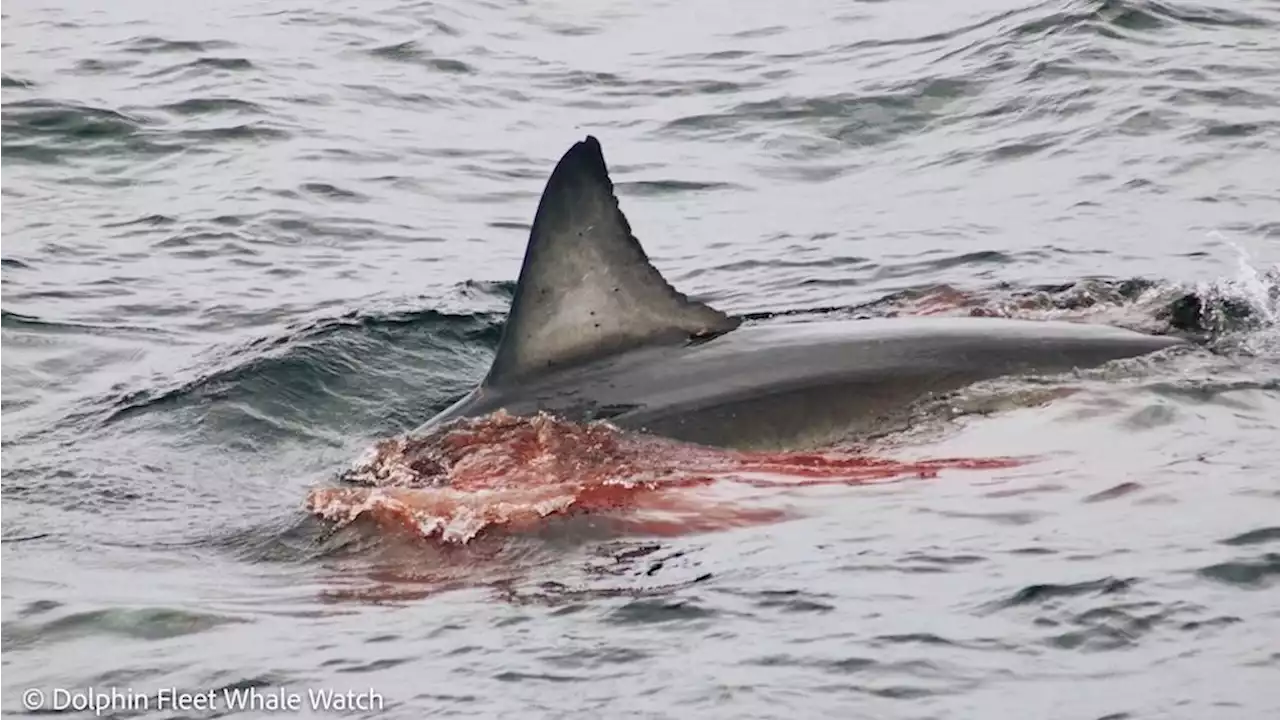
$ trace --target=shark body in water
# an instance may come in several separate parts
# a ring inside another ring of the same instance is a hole
[[[500,410],[522,417],[544,412],[575,422],[605,420],[621,428],[698,444],[734,449],[796,449],[875,429],[931,393],[949,392],[986,379],[1026,373],[1053,374],[1147,354],[1185,341],[1098,325],[989,318],[900,318],[752,324],[687,297],[672,287],[650,261],[619,206],[599,142],[590,136],[566,151],[547,182],[536,213],[518,281],[498,350],[486,377],[470,393],[416,430],[417,435],[459,418],[476,417]]]

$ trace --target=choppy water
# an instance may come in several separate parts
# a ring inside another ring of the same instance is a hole
[[[1280,7],[1272,2],[1025,2],[551,3],[275,2],[61,4],[15,0],[3,8],[3,668],[3,711],[22,715],[24,689],[134,689],[154,703],[147,717],[208,716],[153,708],[161,689],[375,690],[388,717],[442,716],[1260,718],[1279,713],[1280,450]],[[784,495],[797,517],[691,536],[614,536],[574,519],[551,522],[526,543],[425,548],[381,543],[376,533],[332,534],[302,504],[373,441],[412,428],[468,387],[488,367],[541,185],[561,152],[588,132],[601,137],[626,213],[656,263],[679,288],[732,312],[762,314],[835,308],[860,313],[922,311],[937,294],[987,312],[1105,321],[1197,337],[1195,349],[1068,378],[993,383],[920,409],[921,425],[892,441],[895,457],[1036,456],[1036,462],[862,486],[830,485]]]

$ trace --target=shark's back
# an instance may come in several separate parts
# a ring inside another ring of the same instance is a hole
[[[908,318],[746,326],[706,342],[641,348],[552,373],[514,390],[480,389],[455,409],[451,416],[484,414],[501,408],[520,416],[545,411],[575,421],[605,419],[622,427],[692,442],[728,447],[780,448],[822,443],[887,426],[910,411],[914,403],[930,395],[951,391],[981,380],[1017,374],[1055,374],[1149,353],[1179,343],[1176,339],[1151,336],[1104,326],[974,318]]]
[[[915,398],[1010,373],[1065,371],[1146,353],[1179,342],[1111,328],[1055,323],[985,319],[879,320],[752,326],[676,291],[650,262],[619,207],[598,141],[590,136],[565,153],[548,180],[535,217],[509,316],[490,371],[474,392],[423,426],[504,409],[517,415],[547,411],[571,420],[608,419],[619,425],[686,440],[726,446],[791,444],[826,436],[844,426],[851,428],[905,410]]]

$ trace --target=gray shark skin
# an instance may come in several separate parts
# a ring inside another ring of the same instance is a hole
[[[679,294],[652,265],[620,210],[598,140],[590,136],[567,151],[549,178],[536,213],[521,272],[498,351],[486,378],[468,395],[415,431],[426,432],[456,418],[480,416],[501,409],[519,416],[545,411],[571,421],[605,419],[620,427],[689,442],[728,448],[779,449],[818,445],[886,424],[928,394],[952,391],[982,380],[1024,373],[1048,374],[1095,367],[1112,360],[1143,355],[1184,341],[1103,326],[987,318],[910,318],[751,325]]]

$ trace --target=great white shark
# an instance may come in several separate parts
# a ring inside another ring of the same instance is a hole
[[[432,430],[454,419],[481,416],[501,409],[520,417],[546,412],[570,421],[606,420],[619,427],[688,442],[733,449],[790,449],[830,442],[848,434],[873,430],[931,394],[949,392],[986,379],[1027,373],[1052,374],[1098,366],[1113,360],[1143,355],[1184,342],[1174,337],[1148,335],[1120,328],[1062,322],[983,318],[920,318],[860,319],[771,324],[748,323],[680,293],[653,266],[622,212],[597,138],[590,136],[570,147],[551,173],[537,208],[517,284],[497,351],[487,375],[469,394],[428,421],[413,434]]]

